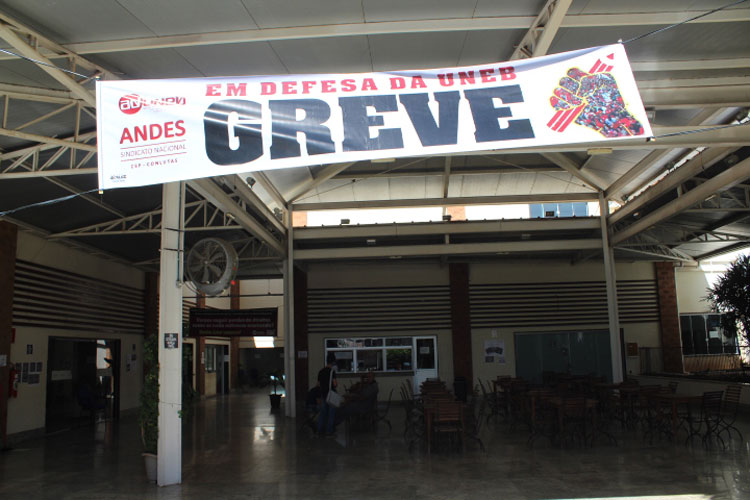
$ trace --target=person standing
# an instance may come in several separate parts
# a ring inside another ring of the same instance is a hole
[[[335,411],[336,409],[328,404],[326,400],[329,390],[336,391],[337,381],[334,367],[336,359],[334,353],[328,353],[325,367],[320,370],[318,374],[318,381],[321,391],[321,410],[319,414],[318,425],[317,431],[319,435],[333,435],[334,431]]]

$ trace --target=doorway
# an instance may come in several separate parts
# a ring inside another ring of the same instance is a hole
[[[105,418],[117,418],[119,414],[120,396],[120,341],[109,339],[90,339],[50,337],[48,343],[48,362],[45,425],[48,432],[60,430]]]
[[[414,393],[419,394],[420,386],[425,380],[438,377],[437,340],[435,336],[420,336],[414,338],[415,367],[414,376]]]

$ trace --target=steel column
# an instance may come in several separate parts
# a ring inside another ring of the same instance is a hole
[[[159,431],[157,451],[157,481],[159,486],[163,486],[181,483],[181,464],[182,438],[180,413],[182,406],[182,260],[183,237],[182,225],[183,217],[184,183],[174,182],[163,185],[160,274],[159,303],[159,336],[158,340],[159,364]],[[177,348],[165,349],[165,334],[177,334]]]

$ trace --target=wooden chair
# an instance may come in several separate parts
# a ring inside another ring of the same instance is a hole
[[[441,436],[455,436],[461,444],[462,449],[465,449],[465,442],[463,438],[464,432],[463,408],[464,404],[459,401],[437,401],[433,420],[432,429],[435,438],[440,441]]]

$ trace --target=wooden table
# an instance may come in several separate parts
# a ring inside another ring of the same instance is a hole
[[[577,400],[583,402],[583,411],[591,415],[592,431],[592,444],[597,434],[596,409],[598,402],[596,399],[590,398],[564,398],[560,396],[548,398],[550,405],[557,409],[559,432],[562,437],[564,430],[564,408],[566,401]],[[586,439],[585,432],[585,423],[584,426],[584,440]]]
[[[688,424],[691,428],[687,431],[690,433],[692,429],[692,423],[691,406],[695,403],[699,403],[701,400],[701,396],[696,396],[680,395],[669,393],[656,393],[648,395],[648,397],[659,405],[670,406],[671,408],[671,435],[675,436],[679,428],[678,409],[678,405],[686,405]]]

